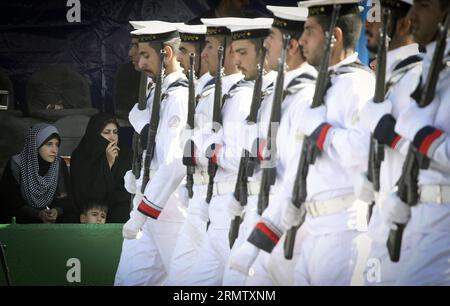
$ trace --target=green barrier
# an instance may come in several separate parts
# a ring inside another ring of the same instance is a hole
[[[123,238],[121,233],[123,224],[32,224],[28,225],[12,224],[0,225],[0,241],[6,246],[5,250],[6,258],[10,273],[12,285],[113,285],[114,279],[120,256]],[[2,267],[0,267],[0,286],[6,285],[6,278]]]

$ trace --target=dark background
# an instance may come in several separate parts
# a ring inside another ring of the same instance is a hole
[[[44,1],[32,0],[0,0],[0,67],[12,80],[15,92],[14,108],[26,111],[26,84],[33,73],[44,64],[63,64],[75,70],[88,80],[90,87],[92,106],[104,112],[114,113],[113,98],[114,78],[118,67],[128,61],[127,55],[130,39],[129,33],[131,29],[128,20],[149,20],[153,19],[176,22],[184,22],[208,10],[210,5],[214,5],[216,0],[81,0],[81,23],[69,23],[65,17],[70,8],[66,6],[67,0],[48,0]],[[265,9],[265,5],[276,5],[295,6],[297,1],[287,0],[251,0],[251,9],[264,13],[268,13]]]

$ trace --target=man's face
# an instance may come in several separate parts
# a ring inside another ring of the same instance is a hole
[[[140,70],[145,72],[147,75],[153,79],[156,79],[156,77],[159,71],[159,54],[146,42],[142,42],[144,43],[139,43],[139,68]]]
[[[232,42],[232,47],[235,52],[235,63],[238,68],[244,75],[246,80],[252,80],[256,79],[257,71],[257,67],[259,60],[256,51],[255,45],[249,40],[238,40]]]
[[[195,46],[191,43],[182,42],[180,45],[179,50],[180,51],[177,56],[177,61],[179,61],[184,73],[188,76],[190,65],[190,54],[193,53],[197,56],[195,62],[199,61],[198,60],[196,51]],[[197,71],[197,64],[195,64],[195,68]]]
[[[323,49],[325,41],[325,36],[322,28],[315,17],[309,17],[306,22],[304,27],[304,31],[300,39],[300,43],[303,48],[303,53],[307,60],[308,64],[315,66],[319,66],[323,58]]]
[[[218,49],[220,45],[221,47],[221,43],[217,38],[210,36],[208,36],[205,41],[205,47],[202,52],[202,56],[204,59],[208,67],[209,73],[213,76],[215,76],[217,72],[218,62]]]
[[[442,21],[445,15],[446,11],[440,7],[439,0],[414,0],[413,6],[410,10],[408,15],[411,19],[412,23],[412,34],[416,42],[423,45],[427,45],[435,39],[436,32],[438,24]],[[448,13],[448,7],[447,10]]]
[[[106,220],[106,213],[105,211],[98,208],[91,208],[85,213],[87,214],[81,214],[80,217],[80,221],[81,223],[90,224],[104,224]]]
[[[130,48],[128,54],[129,57],[133,64],[135,69],[138,70],[139,70],[139,53],[138,42],[138,38],[132,38]]]
[[[272,27],[269,34],[265,40],[263,45],[267,48],[266,58],[268,66],[271,70],[277,70],[278,68],[278,60],[281,55],[283,41],[282,38],[282,33],[279,29]]]
[[[379,33],[382,28],[382,22],[370,22],[366,19],[365,26],[366,42],[366,46],[369,51],[373,53],[376,53],[378,48],[379,38]]]

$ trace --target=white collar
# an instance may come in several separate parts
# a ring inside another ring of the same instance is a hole
[[[411,56],[419,54],[419,47],[417,43],[415,43],[404,46],[388,51],[387,55],[386,70],[386,79],[389,79],[389,77],[392,73],[395,67],[403,60]]]
[[[315,68],[310,65],[306,62],[305,62],[299,66],[299,67],[292,70],[286,72],[285,77],[284,83],[284,87],[285,89],[291,80],[292,80],[303,73],[310,71],[314,74],[315,74]]]
[[[176,81],[181,78],[186,79],[186,77],[181,68],[167,75],[164,79],[162,86],[162,92],[165,92],[170,85]]]
[[[269,85],[275,81],[277,75],[277,71],[273,70],[263,76],[262,89],[263,90],[265,90]]]
[[[357,61],[358,59],[358,54],[359,53],[355,52],[354,53],[348,56],[343,60],[335,65],[328,68],[330,69],[327,70],[331,70],[335,71],[340,67],[344,65],[350,64]]]

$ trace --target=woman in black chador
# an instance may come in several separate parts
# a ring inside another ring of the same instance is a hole
[[[60,140],[59,132],[54,126],[44,123],[39,123],[30,128],[23,150],[18,154],[13,156],[6,166],[0,185],[0,192],[2,199],[0,206],[0,223],[10,223],[12,217],[16,217],[16,223],[46,223],[75,222],[75,207],[71,198],[70,181],[66,164],[58,155]]]
[[[130,194],[125,190],[123,177],[126,171],[131,168],[131,162],[132,158],[130,150],[123,146],[119,148],[118,141],[119,141],[118,132],[119,126],[116,120],[112,115],[104,114],[95,114],[90,120],[85,133],[80,143],[73,153],[71,159],[71,170],[72,186],[74,193],[75,202],[80,209],[89,202],[98,200],[103,201],[108,205],[108,211],[107,222],[114,223],[121,223],[125,222],[129,219],[130,205]]]

